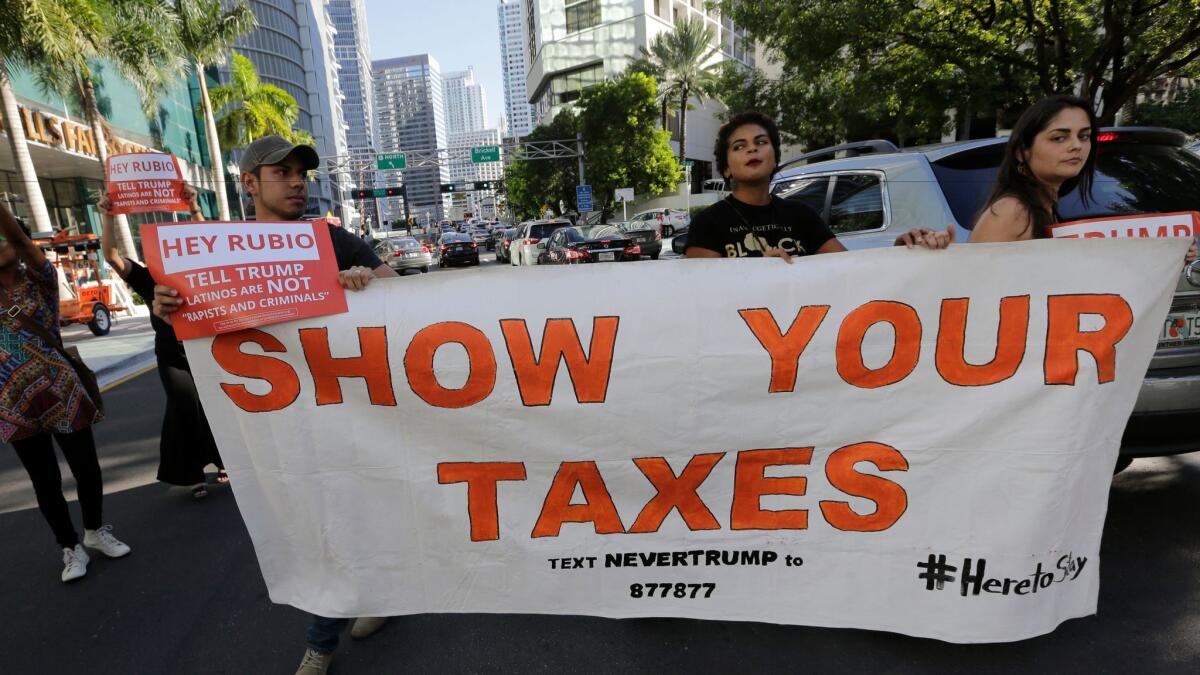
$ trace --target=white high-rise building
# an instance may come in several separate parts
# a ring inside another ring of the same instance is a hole
[[[347,134],[343,104],[344,98],[338,77],[339,65],[334,46],[337,31],[325,8],[325,0],[309,0],[310,11],[307,15],[310,40],[305,52],[306,60],[312,67],[306,71],[307,84],[310,94],[312,131],[318,154],[323,161],[316,175],[315,186],[309,189],[316,194],[319,200],[318,215],[332,213],[348,220],[358,215],[351,202],[346,197],[346,192],[350,187],[350,176],[341,160],[348,155]]]
[[[529,134],[535,126],[533,107],[529,105],[527,93],[527,72],[530,62],[529,54],[527,50],[528,38],[522,0],[501,0],[498,6],[498,21],[504,94],[505,116],[507,127],[504,136],[522,137]]]
[[[371,74],[370,48],[366,20],[365,0],[325,0],[327,12],[335,27],[334,49],[338,66],[338,81],[344,98],[342,104],[349,158],[344,164],[353,167],[348,179],[354,187],[373,188],[379,179],[373,168],[377,147],[373,81]],[[377,200],[370,199],[352,203],[362,206],[364,225],[379,226]]]
[[[528,99],[534,107],[537,124],[546,123],[559,111],[578,99],[584,89],[618,77],[649,48],[657,35],[673,30],[675,21],[688,17],[700,18],[713,28],[711,67],[728,60],[750,67],[755,65],[755,48],[745,31],[734,25],[731,19],[700,0],[522,0],[523,26],[527,32],[526,48],[531,56],[527,79]],[[712,149],[719,123],[717,115],[724,107],[710,100],[687,113],[687,158],[694,162],[693,185],[699,185],[712,171]],[[669,121],[673,148],[678,151],[678,119]]]
[[[473,67],[469,66],[467,70],[443,73],[443,91],[445,110],[446,128],[448,134],[455,134],[460,132],[481,130],[487,127],[487,114],[486,93],[482,84],[475,81]]]
[[[447,147],[442,76],[438,62],[427,53],[372,62],[379,149],[381,153],[404,152],[433,152]],[[439,185],[450,182],[449,167],[440,163],[436,166],[406,169],[402,172],[386,172],[385,185],[406,185],[411,216],[423,221],[426,214],[433,220],[443,218],[446,202]],[[405,217],[402,200],[398,198],[386,199],[383,217],[386,221]]]

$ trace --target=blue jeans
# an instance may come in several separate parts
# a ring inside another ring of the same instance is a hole
[[[329,618],[316,615],[312,615],[312,619],[306,633],[308,647],[323,654],[332,653],[338,646],[340,634],[347,628],[351,620],[343,618]]]

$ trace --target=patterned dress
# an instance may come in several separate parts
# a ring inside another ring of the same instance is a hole
[[[101,420],[103,416],[89,397],[72,366],[58,350],[24,327],[20,319],[12,315],[13,306],[2,306],[0,312],[0,439],[5,442],[28,438],[44,432],[67,433],[81,430]],[[41,271],[22,267],[21,282],[16,287],[7,289],[11,302],[20,312],[59,338],[59,310],[57,274],[52,264],[47,261]]]

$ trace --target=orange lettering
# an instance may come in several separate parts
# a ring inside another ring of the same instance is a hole
[[[547,495],[541,512],[532,533],[532,537],[559,536],[562,524],[568,522],[592,522],[596,534],[608,534],[624,532],[623,524],[595,462],[591,461],[576,462],[562,462]],[[578,485],[586,503],[576,504],[569,503]]]
[[[560,360],[565,360],[578,403],[602,403],[605,399],[611,370],[619,317],[594,317],[589,353],[585,355],[572,319],[548,319],[545,324],[539,357],[533,353],[532,341],[524,320],[507,319],[500,322],[522,401],[525,406],[545,406],[550,404]]]
[[[340,378],[363,378],[366,382],[369,398],[372,405],[395,406],[396,402],[392,386],[391,373],[388,359],[386,330],[382,327],[358,327],[358,334],[360,357],[335,358],[331,356],[327,328],[300,329],[299,333],[301,344],[314,382],[317,405],[339,404],[343,402]]]
[[[836,529],[847,531],[870,532],[886,530],[896,523],[907,509],[907,495],[904,489],[896,483],[877,476],[858,473],[854,467],[859,461],[869,461],[883,471],[907,471],[908,463],[900,452],[889,446],[880,443],[866,442],[843,447],[833,452],[825,463],[826,475],[831,485],[846,494],[871,500],[876,503],[876,509],[872,514],[861,515],[852,510],[847,502],[835,501],[821,501],[819,505],[826,521]]]
[[[462,463],[440,463],[437,468],[439,484],[467,483],[467,498],[470,523],[470,536],[472,541],[486,541],[499,539],[498,522],[497,485],[498,481],[526,481],[526,473],[524,464],[519,462],[466,462]]]
[[[802,306],[785,335],[781,334],[777,323],[769,309],[741,309],[739,314],[771,358],[771,378],[769,388],[769,393],[792,392],[795,388],[799,359],[828,312],[829,305]]]
[[[725,453],[697,454],[691,459],[677,478],[664,457],[637,458],[633,461],[658,492],[644,507],[630,529],[630,533],[656,532],[672,509],[676,509],[690,530],[704,530],[719,529],[720,525],[711,512],[697,494],[698,489]]]
[[[446,408],[462,408],[471,406],[487,398],[495,387],[497,367],[491,344],[484,333],[469,324],[458,322],[443,322],[426,327],[415,335],[410,343],[405,355],[404,363],[409,384],[415,394],[431,406]],[[459,343],[466,349],[469,360],[469,371],[466,383],[459,389],[447,389],[439,383],[433,368],[434,357],[438,349],[449,343]]]
[[[760,498],[765,495],[787,495],[802,496],[806,494],[807,481],[805,477],[767,478],[764,474],[766,467],[780,465],[808,465],[811,459],[813,447],[742,451],[738,453],[735,470],[735,481],[730,522],[730,528],[734,530],[757,529],[765,530],[780,529],[808,529],[808,509],[784,510],[765,510],[761,508]]]
[[[951,384],[959,386],[981,386],[995,384],[1014,376],[1023,360],[1027,344],[1030,304],[1030,296],[1014,296],[1003,298],[1000,303],[1000,313],[995,354],[990,362],[980,365],[968,364],[965,357],[966,329],[969,306],[969,298],[946,299],[942,301],[940,320],[935,357],[936,367],[942,378]]]
[[[284,345],[274,336],[259,330],[250,329],[220,335],[215,338],[211,348],[214,359],[223,370],[236,376],[264,380],[270,384],[271,390],[265,395],[251,394],[244,385],[221,383],[221,388],[235,405],[248,412],[267,412],[281,410],[295,401],[299,394],[300,384],[297,374],[289,364],[279,359],[242,352],[240,347],[247,342],[255,343],[265,352],[286,353]]]
[[[1078,374],[1078,351],[1086,351],[1096,360],[1099,384],[1115,380],[1116,347],[1132,327],[1133,319],[1132,310],[1123,297],[1111,294],[1052,295],[1048,299],[1048,332],[1044,366],[1046,384],[1074,385]],[[1097,331],[1080,331],[1079,322],[1082,315],[1100,315],[1105,325]]]
[[[843,380],[854,386],[870,389],[882,387],[901,381],[914,371],[919,361],[922,327],[916,311],[909,305],[888,301],[871,301],[857,308],[846,316],[839,330],[837,345],[837,369]],[[861,350],[865,336],[869,329],[877,323],[889,323],[895,331],[893,355],[888,363],[877,369],[868,369],[864,363]]]

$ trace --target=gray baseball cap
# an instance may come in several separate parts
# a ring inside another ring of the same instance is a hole
[[[291,143],[279,135],[270,135],[255,140],[244,149],[239,165],[241,172],[245,173],[254,171],[258,166],[277,164],[293,153],[303,162],[305,170],[312,170],[318,168],[320,164],[319,156],[314,148],[308,145]]]

